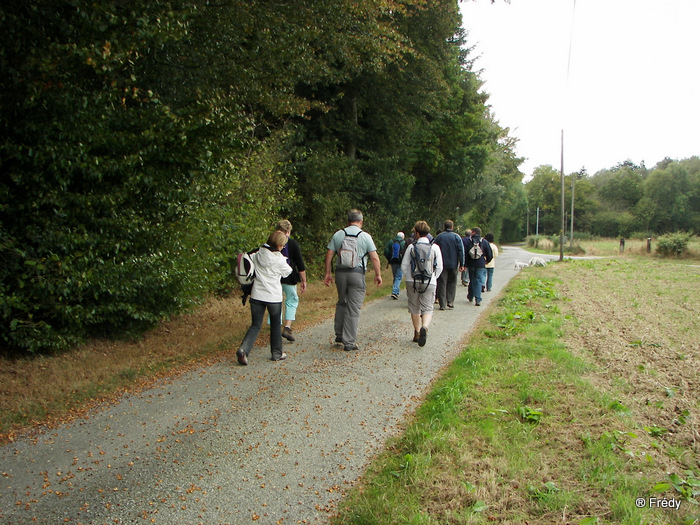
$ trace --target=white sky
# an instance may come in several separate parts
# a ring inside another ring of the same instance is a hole
[[[510,128],[510,135],[518,139],[517,155],[526,159],[519,169],[528,177],[537,166],[548,164],[559,170],[561,166],[561,134],[564,129],[564,172],[568,174],[585,167],[590,175],[628,160],[651,168],[666,156],[678,160],[700,154],[700,0],[511,0],[509,5],[502,0],[459,0],[469,47],[476,46],[471,56],[478,58],[474,67],[485,82],[483,91],[490,94],[489,104],[500,126]],[[570,39],[572,43],[570,66],[567,76]]]

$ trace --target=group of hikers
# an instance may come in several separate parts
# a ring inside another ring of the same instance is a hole
[[[443,230],[434,238],[426,221],[417,221],[409,238],[401,231],[385,246],[384,254],[392,271],[393,282],[391,298],[399,299],[401,281],[405,279],[409,312],[414,330],[413,341],[422,347],[425,343],[436,303],[441,310],[454,308],[458,275],[462,275],[462,284],[468,287],[467,299],[478,307],[482,300],[482,291],[491,291],[494,259],[499,254],[491,233],[482,238],[479,227],[471,228],[463,238],[453,231],[454,223],[447,219]],[[294,342],[292,327],[299,301],[297,283],[302,294],[306,288],[306,270],[298,243],[290,237],[292,226],[288,220],[281,220],[262,247],[250,256],[256,272],[250,293],[251,323],[236,354],[239,365],[247,365],[249,356],[267,313],[270,325],[271,361],[280,361],[288,358],[282,349],[282,338]],[[336,231],[327,245],[324,282],[327,287],[335,282],[338,297],[334,320],[335,343],[342,344],[345,351],[358,351],[357,336],[361,309],[366,293],[365,273],[369,262],[374,272],[374,281],[378,287],[382,284],[381,263],[373,237],[363,229],[363,215],[357,208],[348,211],[347,226]],[[285,313],[282,321],[283,300]]]

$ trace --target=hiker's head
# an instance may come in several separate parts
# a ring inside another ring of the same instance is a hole
[[[279,230],[275,230],[269,235],[267,242],[268,246],[274,250],[278,251],[282,249],[286,244],[288,240],[287,236],[284,232]]]
[[[428,235],[430,231],[430,227],[428,223],[425,221],[417,221],[414,226],[414,230],[419,237],[424,237]]]
[[[478,227],[474,227],[470,230],[472,231],[472,235],[481,236],[481,229]]]
[[[489,243],[493,243],[495,242],[495,238],[493,233],[487,233],[484,237]]]
[[[292,229],[292,225],[290,221],[285,219],[281,220],[277,223],[276,230],[282,231],[284,233],[288,235],[291,233]]]
[[[353,209],[348,212],[348,222],[349,224],[356,223],[362,223],[363,221],[363,213],[356,209]]]
[[[453,221],[449,220],[446,220],[444,223],[444,230],[452,230],[454,226],[454,225]]]
[[[405,239],[405,235],[404,232],[400,231],[397,233],[397,237],[402,240]]]

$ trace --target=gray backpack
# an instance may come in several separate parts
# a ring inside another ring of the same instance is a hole
[[[343,231],[345,236],[338,251],[338,260],[337,269],[354,269],[360,265],[364,270],[364,256],[360,257],[359,252],[358,241],[359,235],[364,231],[360,231],[355,235],[349,234],[344,228]]]
[[[430,283],[434,268],[434,262],[431,258],[431,245],[424,243],[414,243],[411,261],[411,272],[413,280],[414,291],[418,293],[424,293],[427,289]]]

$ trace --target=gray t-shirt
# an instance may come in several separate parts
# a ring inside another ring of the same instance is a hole
[[[376,251],[376,247],[370,234],[362,230],[358,226],[352,225],[337,231],[330,240],[327,247],[328,249],[336,252],[340,256],[341,247],[347,235],[352,236],[357,236],[357,248],[358,258],[353,267],[365,269],[367,266],[367,256],[369,252]]]

